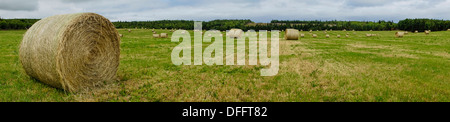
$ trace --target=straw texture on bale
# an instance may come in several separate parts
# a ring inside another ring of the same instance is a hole
[[[160,36],[162,38],[167,38],[168,36],[168,34],[166,33],[161,33]]]
[[[284,37],[286,40],[298,40],[299,36],[299,31],[296,29],[286,29]]]
[[[404,36],[404,32],[396,32],[395,35],[397,37],[403,37]]]
[[[35,23],[24,35],[19,51],[19,58],[27,74],[32,77],[42,82],[51,86],[64,89],[65,91],[74,92],[98,86],[107,81],[113,81],[117,80],[116,74],[119,65],[120,49],[120,39],[119,34],[113,24],[107,19],[100,15],[93,13],[79,13],[73,14],[58,15],[45,18]]]

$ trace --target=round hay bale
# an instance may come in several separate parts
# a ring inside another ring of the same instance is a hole
[[[313,34],[312,37],[315,38],[318,36],[315,34]]]
[[[418,30],[415,30],[415,33],[418,33]]]
[[[329,38],[331,36],[328,34],[326,34],[326,38]]]
[[[239,29],[230,29],[227,34],[228,37],[233,38],[240,38],[242,35],[243,34],[243,30]]]
[[[299,36],[299,31],[296,29],[286,29],[284,37],[286,40],[298,40]]]
[[[128,32],[131,33],[131,31],[132,30],[128,29]]]
[[[155,38],[159,38],[161,36],[158,34],[153,34],[154,39]]]
[[[347,39],[349,36],[347,33],[346,35]]]
[[[396,32],[395,35],[397,37],[403,37],[404,36],[404,32]]]
[[[304,34],[300,34],[300,38],[301,36],[302,38],[306,35]]]
[[[340,38],[341,36],[342,35],[337,35],[337,38]]]
[[[346,32],[346,29],[343,29],[344,32]]]
[[[123,34],[119,34],[120,37],[123,37]]]
[[[425,34],[428,35],[430,32],[431,31],[425,30]]]
[[[447,29],[447,31],[450,31],[450,29]]]
[[[167,38],[168,36],[168,34],[166,33],[161,33],[160,36],[160,38]]]
[[[373,35],[371,34],[366,34],[366,37],[371,37]]]
[[[405,30],[404,35],[406,35],[410,32],[406,31]]]
[[[102,16],[94,13],[79,13],[73,14],[58,15],[45,18],[37,22],[24,34],[19,51],[19,58],[27,74],[32,77],[44,83],[57,88],[61,88],[66,91],[73,92],[92,88],[103,84],[107,81],[113,81],[117,80],[116,74],[119,66],[120,48],[120,38],[115,26],[109,20]]]

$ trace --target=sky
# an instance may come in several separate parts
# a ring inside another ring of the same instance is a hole
[[[450,20],[450,0],[352,0],[0,0],[0,18],[43,18],[54,15],[63,14],[85,12],[93,12],[104,16],[112,21],[136,21],[159,20],[185,20],[208,21],[218,19],[249,19],[255,22],[269,22],[272,20],[334,20],[357,21],[373,21],[384,20],[396,22],[406,18],[426,18]]]

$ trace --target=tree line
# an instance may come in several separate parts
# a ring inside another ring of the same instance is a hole
[[[397,23],[390,21],[386,21],[382,20],[378,21],[339,21],[335,20],[329,21],[324,21],[316,20],[312,21],[294,20],[273,20],[269,23],[256,23],[248,19],[239,20],[233,19],[228,20],[220,20],[204,21],[202,26],[204,30],[210,30],[212,29],[224,31],[233,28],[239,28],[245,30],[284,30],[288,28],[292,28],[300,30],[340,30],[348,30],[367,31],[372,30],[377,31],[396,30],[419,31],[430,30],[437,31],[450,29],[450,20],[421,19],[408,19],[402,20]],[[160,20],[158,21],[118,21],[112,23],[118,28],[125,28],[130,29],[134,28],[161,29],[181,29],[192,30],[194,26],[194,20]],[[27,29],[40,19],[0,19],[0,29],[4,30],[13,29]]]
[[[39,20],[40,19],[4,19],[0,18],[0,29],[4,30],[17,29],[26,29],[30,28],[33,24]]]
[[[422,31],[426,30],[439,31],[450,29],[450,21],[448,20],[444,20],[426,19],[407,19],[399,21],[398,26],[398,28],[402,30],[413,31]]]

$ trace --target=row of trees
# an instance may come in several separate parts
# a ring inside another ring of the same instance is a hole
[[[250,20],[212,20],[214,21],[203,22],[203,29],[209,30],[211,29],[222,30],[228,30],[232,28],[239,28],[244,30],[248,30],[252,29],[257,30],[284,30],[288,28],[293,28],[301,30],[324,30],[326,29],[341,30],[345,29],[350,30],[394,30],[397,28],[397,24],[391,21],[366,22],[352,21],[300,21],[296,20],[292,21],[277,20],[273,20],[269,23],[255,23]],[[172,28],[179,29],[193,29],[193,25],[194,21],[182,20],[163,20],[159,21],[136,21],[128,22],[124,21],[114,22],[117,28],[163,28],[172,29]]]
[[[39,20],[40,19],[1,19],[0,17],[0,29],[6,30],[11,29],[25,29],[30,28],[33,24]]]
[[[450,29],[450,21],[446,20],[442,20],[426,19],[407,19],[399,21],[398,26],[398,28],[402,30],[413,31],[417,30],[420,31],[428,30],[437,31],[445,30]]]
[[[160,21],[135,21],[129,22],[125,21],[113,22],[113,23],[116,27],[117,28],[155,28],[160,29],[158,28],[177,29],[185,29],[192,30],[194,27],[194,21],[186,20],[162,20]],[[231,28],[245,28],[246,23],[250,23],[253,21],[247,20],[212,20],[214,21],[204,22],[202,23],[203,29],[209,30],[211,29],[222,30],[227,30]]]
[[[371,30],[377,31],[388,30],[395,30],[397,29],[402,30],[413,31],[417,30],[419,31],[430,30],[437,31],[450,29],[450,21],[446,20],[422,19],[409,19],[401,20],[398,24],[391,21],[379,21],[375,22],[365,21],[321,21],[317,20],[313,21],[287,20],[273,20],[269,23],[255,23],[248,19],[246,20],[216,20],[205,22],[203,22],[203,29],[207,30],[214,29],[223,31],[228,30],[232,28],[239,28],[244,30],[248,30],[252,29],[257,30],[284,30],[288,28],[293,28],[301,30],[331,30],[329,29],[337,30],[341,30],[345,29],[350,30],[366,31]],[[124,21],[112,22],[118,28],[154,28],[181,29],[192,30],[194,26],[194,21],[190,20],[162,20],[158,21]],[[40,19],[0,19],[0,29],[26,29],[30,27]]]

